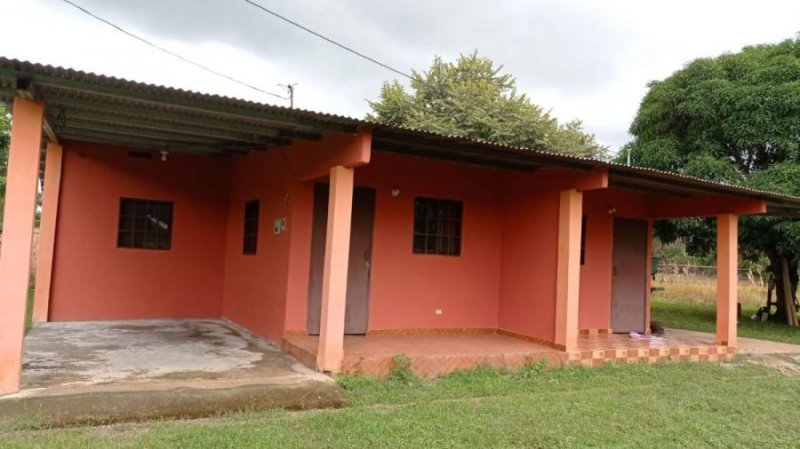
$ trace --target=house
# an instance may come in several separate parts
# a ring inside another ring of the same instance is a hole
[[[798,215],[800,198],[717,183],[666,172],[452,137],[322,113],[292,109],[138,83],[73,70],[0,58],[0,96],[11,103],[13,117],[0,273],[0,394],[18,390],[33,228],[42,155],[43,193],[33,315],[35,322],[223,317],[279,345],[322,372],[385,372],[387,360],[399,353],[411,354],[418,370],[429,375],[483,362],[517,365],[538,355],[554,363],[676,358],[696,360],[721,360],[736,352],[737,217],[750,214]],[[632,341],[624,333],[649,331],[652,221],[682,217],[717,217],[718,289],[716,341],[651,344]]]

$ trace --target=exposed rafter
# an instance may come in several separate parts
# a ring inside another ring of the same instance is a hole
[[[380,140],[373,143],[375,150],[397,153],[429,158],[454,161],[468,164],[477,165],[489,166],[497,168],[519,171],[531,172],[536,170],[542,166],[538,164],[527,163],[498,155],[496,158],[491,155],[483,154],[478,157],[474,154],[469,153],[455,149],[428,148],[418,145],[414,145],[386,140]]]
[[[71,113],[66,115],[63,123],[56,122],[59,127],[91,126],[95,128],[101,128],[105,130],[120,130],[153,132],[162,133],[166,136],[175,136],[176,138],[193,137],[200,139],[204,139],[214,142],[232,141],[257,145],[289,145],[291,140],[278,137],[234,132],[187,125],[175,125],[142,117],[131,117],[107,115],[106,116],[82,113]]]
[[[30,84],[18,79],[16,82],[16,94],[24,98],[31,100],[37,99],[35,89]],[[59,138],[51,124],[45,116],[42,125],[43,130],[49,141],[55,143],[59,143]]]
[[[89,85],[85,82],[71,79],[38,74],[33,74],[19,80],[24,83],[32,83],[49,92],[80,95],[106,100],[113,100],[126,101],[143,106],[160,107],[166,106],[185,112],[199,112],[238,119],[243,117],[241,105],[232,105],[225,101],[213,102],[206,100],[199,101],[191,96],[187,95],[167,95],[154,89],[144,89],[133,91],[125,86],[116,86],[108,84],[95,84]],[[293,126],[300,129],[334,131],[351,133],[357,131],[357,126],[338,123],[332,123],[297,117],[275,111],[268,111],[263,108],[249,107],[246,114],[249,118],[260,121],[265,125],[278,126],[282,127]],[[0,69],[0,76],[8,76],[8,72]]]

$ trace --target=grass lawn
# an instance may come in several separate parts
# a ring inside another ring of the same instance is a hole
[[[700,331],[715,332],[716,308],[711,304],[671,300],[663,300],[654,298],[652,302],[652,319],[661,322],[665,327]],[[768,322],[754,321],[749,318],[756,312],[757,308],[742,307],[742,316],[738,324],[738,332],[740,337],[746,337],[800,344],[800,328],[792,328],[783,324]]]
[[[26,306],[25,329],[26,334],[30,329],[32,325],[33,302],[34,296],[34,287],[31,285],[29,289]]]
[[[574,367],[546,370],[537,365],[515,373],[485,369],[451,375],[435,381],[382,381],[360,378],[344,378],[339,381],[347,390],[351,406],[343,409],[300,412],[277,411],[229,415],[205,420],[152,422],[98,427],[34,430],[19,424],[0,428],[0,448],[282,448],[561,448],[616,447],[630,448],[759,447],[782,448],[797,447],[800,441],[800,380],[754,364],[740,362],[733,365],[672,363],[660,365],[609,365],[592,369]]]

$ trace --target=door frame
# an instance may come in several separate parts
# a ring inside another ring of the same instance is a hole
[[[316,182],[313,187],[312,204],[312,215],[308,286],[307,292],[306,329],[309,335],[318,335],[320,325],[314,326],[321,318],[322,278],[318,280],[319,285],[315,285],[315,269],[320,271],[316,274],[321,276],[323,269],[320,264],[324,266],[324,257],[327,226],[327,217],[328,197],[324,194],[324,200],[317,204],[320,189],[324,189],[327,194],[329,187],[328,183],[322,182]],[[351,245],[348,256],[348,266],[347,289],[349,293],[351,285],[350,268],[354,260],[352,251],[353,235],[356,231],[353,226],[353,218],[356,214],[359,203],[358,198],[366,192],[371,196],[370,203],[371,214],[369,226],[369,235],[367,240],[368,248],[367,259],[362,261],[368,264],[366,280],[363,286],[365,291],[366,299],[363,312],[364,320],[364,332],[347,332],[347,315],[345,315],[345,335],[365,335],[369,328],[369,316],[371,301],[371,285],[375,219],[377,196],[376,189],[366,186],[354,186],[351,216],[351,234],[350,239]],[[325,218],[324,223],[319,223],[318,209],[322,208],[323,203],[325,208]],[[319,241],[316,226],[322,226],[323,230]],[[318,316],[317,320],[311,319],[315,309]],[[347,313],[347,292],[346,294],[345,313]],[[315,258],[315,250],[321,251]],[[315,246],[316,242],[320,247]],[[315,295],[315,290],[319,291]]]
[[[618,331],[614,326],[614,306],[617,265],[617,240],[616,236],[617,228],[617,222],[622,221],[637,222],[643,225],[644,229],[644,240],[642,244],[643,257],[642,264],[643,269],[642,288],[642,302],[643,308],[641,330],[636,332],[649,333],[650,301],[649,286],[650,288],[650,260],[649,260],[651,240],[651,225],[649,220],[636,218],[614,217],[612,224],[612,233],[611,288],[611,293],[609,315],[609,326],[613,332],[629,332],[627,331]]]

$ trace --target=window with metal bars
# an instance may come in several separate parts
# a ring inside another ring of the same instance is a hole
[[[165,201],[156,201],[127,198],[121,198],[120,207],[117,247],[122,248],[133,248],[167,250],[171,249],[171,242],[173,215],[173,202]]]
[[[255,200],[245,203],[244,214],[243,254],[248,255],[255,255],[257,252],[257,247],[259,223],[260,200]]]
[[[460,256],[462,235],[462,217],[463,207],[460,201],[425,198],[416,198],[414,216],[413,253],[428,254],[456,256]]]

